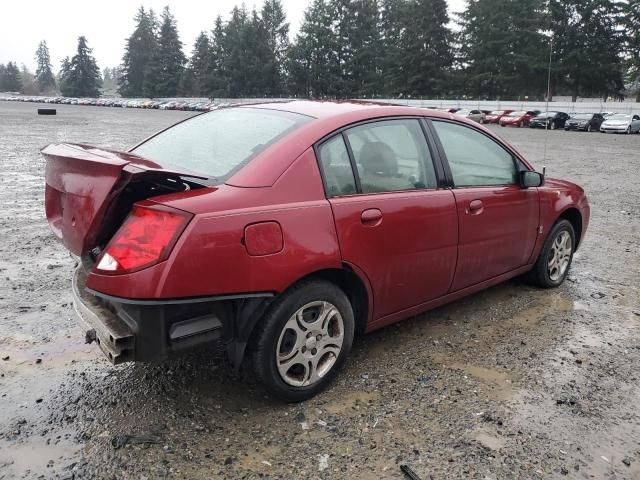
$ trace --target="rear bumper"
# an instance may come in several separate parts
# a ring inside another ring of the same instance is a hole
[[[86,274],[81,263],[74,275],[72,285],[74,304],[80,326],[84,330],[86,343],[96,342],[113,365],[131,361],[154,362],[162,361],[173,353],[206,344],[219,349],[230,343],[235,338],[234,331],[235,320],[234,301],[226,297],[220,300],[208,299],[199,300],[135,301],[111,297],[105,298],[95,292],[87,291],[85,286]]]

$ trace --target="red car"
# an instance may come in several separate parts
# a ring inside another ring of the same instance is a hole
[[[497,111],[492,111],[485,116],[485,123],[492,124],[497,124],[499,123],[501,118],[502,118],[506,115],[510,114],[514,110],[495,110]]]
[[[543,288],[561,285],[588,226],[590,209],[583,189],[569,182],[542,177],[516,150],[477,123],[432,110],[351,102],[339,103],[295,101],[218,109],[192,118],[147,139],[126,153],[82,145],[52,144],[42,150],[46,160],[46,215],[54,233],[81,261],[73,280],[74,303],[89,342],[96,341],[113,363],[162,360],[170,354],[199,345],[219,343],[236,366],[246,358],[269,393],[286,401],[303,401],[326,387],[347,357],[355,334],[371,331],[444,304],[527,272]]]
[[[538,115],[541,112],[537,111],[515,111],[501,117],[499,121],[500,126],[504,127],[509,126],[515,126],[519,127],[528,126],[531,119]]]

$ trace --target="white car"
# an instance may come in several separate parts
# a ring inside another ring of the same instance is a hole
[[[455,115],[459,115],[479,123],[484,123],[485,119],[485,114],[479,110],[461,109],[457,111],[456,110]]]
[[[628,134],[635,133],[640,133],[640,116],[636,114],[626,114],[618,113],[607,117],[601,125],[600,130],[603,133],[624,133]]]

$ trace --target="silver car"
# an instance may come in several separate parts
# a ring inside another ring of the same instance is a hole
[[[601,124],[600,131],[603,133],[624,133],[628,134],[635,133],[640,133],[640,116],[636,114],[628,114],[618,113],[606,117],[605,121]]]
[[[457,111],[454,114],[462,116],[479,123],[484,123],[485,119],[485,115],[482,111],[478,110],[465,109],[461,109]]]

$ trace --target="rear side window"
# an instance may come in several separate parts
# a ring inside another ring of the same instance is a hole
[[[275,110],[242,107],[222,109],[194,117],[158,134],[136,148],[133,153],[154,161],[166,168],[222,179],[228,177],[262,151],[312,118],[303,115]]]
[[[352,150],[363,193],[371,193],[410,190],[428,188],[436,188],[437,183],[433,164],[426,141],[418,120],[387,120],[365,124],[349,129],[345,133]]]
[[[470,128],[448,122],[432,121],[442,145],[452,173],[455,187],[508,185],[517,183],[517,171],[514,160],[511,154],[496,142],[484,135]]]
[[[326,188],[327,197],[356,194],[356,185],[347,149],[343,137],[339,134],[321,145],[319,149],[319,155]]]

